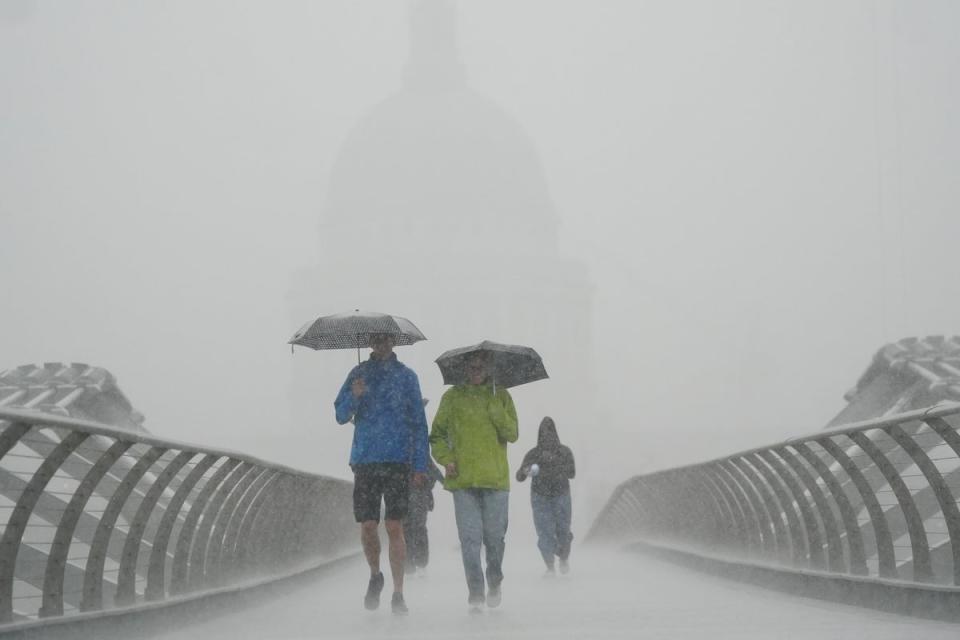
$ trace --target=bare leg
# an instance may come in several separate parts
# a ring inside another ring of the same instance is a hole
[[[371,576],[376,576],[380,571],[380,557],[381,547],[378,529],[378,522],[373,520],[361,522],[361,540],[363,551],[371,571]],[[391,556],[392,554],[392,542],[391,544]]]
[[[405,567],[406,547],[402,524],[402,520],[385,520],[385,525],[389,540],[389,559],[395,592],[402,593]]]

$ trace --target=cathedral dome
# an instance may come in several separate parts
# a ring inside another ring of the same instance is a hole
[[[428,0],[420,5],[412,18],[411,51],[402,88],[373,108],[350,132],[334,164],[320,227],[323,255],[345,250],[350,238],[388,253],[399,244],[403,251],[421,250],[438,251],[449,245],[460,252],[489,252],[526,255],[556,252],[558,222],[535,147],[519,123],[491,101],[466,86],[457,56],[453,27],[452,5],[441,0]]]

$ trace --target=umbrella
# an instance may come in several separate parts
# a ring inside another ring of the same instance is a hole
[[[287,343],[294,345],[305,346],[316,350],[357,348],[359,357],[359,349],[369,347],[371,336],[385,334],[393,337],[397,346],[412,344],[426,338],[414,324],[405,318],[381,313],[355,310],[355,311],[320,317],[309,322],[299,329]]]
[[[494,384],[507,388],[543,379],[548,378],[541,358],[535,350],[526,346],[503,344],[485,340],[478,344],[449,350],[436,359],[445,384],[461,384],[467,382],[466,364],[476,355],[483,354],[488,360],[492,380]]]

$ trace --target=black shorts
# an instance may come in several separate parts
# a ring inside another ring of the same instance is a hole
[[[372,521],[380,521],[381,501],[386,504],[385,520],[402,520],[406,515],[408,509],[410,488],[410,465],[403,463],[368,463],[354,465],[353,469],[355,477],[353,494],[354,514],[357,522]]]

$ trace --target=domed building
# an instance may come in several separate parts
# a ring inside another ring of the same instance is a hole
[[[397,350],[401,360],[417,369],[425,395],[438,399],[443,390],[432,360],[444,350],[488,339],[531,346],[542,355],[551,379],[522,388],[521,428],[535,429],[541,415],[553,414],[562,428],[570,411],[589,418],[593,401],[590,334],[593,289],[583,264],[561,255],[558,244],[559,219],[549,194],[536,148],[517,121],[490,100],[470,89],[456,47],[454,3],[447,0],[425,0],[412,9],[410,50],[401,88],[362,117],[347,137],[334,165],[319,228],[321,265],[298,273],[290,293],[291,330],[315,316],[360,308],[409,317],[428,336],[428,342]],[[330,356],[298,353],[294,358],[293,397],[296,423],[332,423],[332,401],[347,372],[319,361]],[[345,465],[350,440],[346,439],[338,459]],[[555,405],[556,398],[569,399],[569,408]]]

